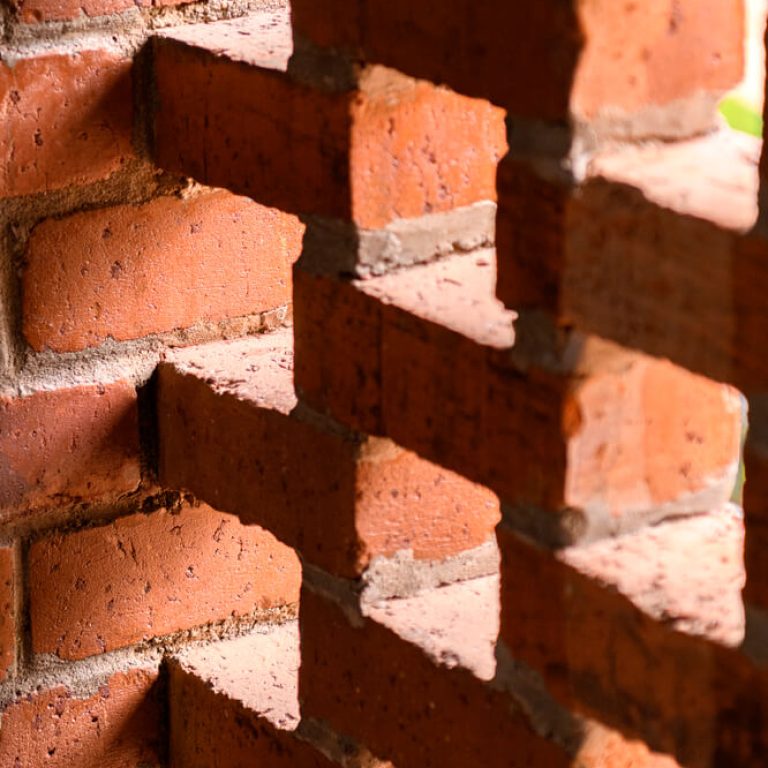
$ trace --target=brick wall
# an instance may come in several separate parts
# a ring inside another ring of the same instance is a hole
[[[198,2],[0,0],[0,710],[0,766],[118,768],[288,766],[661,768],[764,765],[768,741],[766,642],[768,610],[765,401],[764,218],[758,210],[761,146],[722,128],[715,104],[742,75],[742,0],[617,3],[546,0],[534,4],[381,0],[202,0]],[[743,515],[734,503],[747,402],[749,414]]]

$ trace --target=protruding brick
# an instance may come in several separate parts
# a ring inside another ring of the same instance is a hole
[[[85,50],[74,53],[48,53],[0,65],[0,113],[4,127],[0,148],[0,198],[53,190],[72,185],[98,181],[123,168],[132,157],[132,104],[131,61],[123,56],[106,50]]]
[[[10,547],[0,547],[0,682],[5,678],[9,671],[13,669],[16,659],[17,628],[16,623],[16,579],[14,563],[14,550]]]
[[[485,485],[529,516],[528,524],[546,527],[551,513],[569,509],[561,534],[577,538],[613,533],[671,514],[694,511],[729,499],[735,480],[742,416],[738,394],[730,388],[693,375],[670,364],[631,353],[595,338],[560,331],[541,317],[528,316],[518,322],[523,338],[516,342],[512,325],[514,314],[504,310],[493,297],[493,253],[454,258],[369,280],[349,281],[306,273],[298,262],[295,274],[296,383],[306,402],[350,426],[389,436],[401,445]]]
[[[445,596],[431,592],[419,601],[395,601],[373,609],[373,615],[350,619],[356,609],[307,586],[306,578],[302,590],[300,619],[302,656],[299,689],[303,717],[316,718],[368,745],[374,752],[398,765],[434,765],[462,767],[476,763],[486,766],[509,766],[510,749],[520,765],[565,766],[571,764],[564,750],[531,730],[528,719],[505,695],[482,682],[493,676],[493,600],[483,599],[470,583],[451,588]]]
[[[157,161],[162,167],[182,172],[208,184],[222,186],[283,210],[336,217],[366,228],[378,228],[395,219],[408,219],[495,198],[495,168],[506,147],[502,112],[485,102],[467,98],[379,67],[365,67],[355,76],[339,73],[308,75],[313,63],[289,62],[292,46],[288,10],[258,13],[244,19],[173,30],[155,41],[155,72],[159,103],[155,119]]]
[[[391,768],[390,764],[375,760],[367,751],[323,729],[319,745],[313,742],[307,728],[300,723],[298,695],[299,642],[297,622],[291,622],[253,635],[183,651],[170,662],[170,738],[172,764],[192,768],[246,768],[262,762],[276,768],[330,768],[341,765],[347,768]]]
[[[751,354],[752,345],[767,333],[761,303],[766,245],[752,254],[737,249],[740,237],[753,225],[757,217],[758,143],[748,137],[725,131],[691,141],[607,151],[592,159],[585,182],[578,186],[545,178],[512,156],[500,164],[497,240],[499,259],[498,295],[510,308],[548,310],[562,323],[670,360],[691,370],[744,387],[767,378],[759,357]],[[739,316],[753,309],[753,327],[743,329]]]
[[[716,726],[720,709],[741,685],[727,683],[727,666],[744,664],[737,653],[724,650],[739,645],[744,635],[744,616],[739,595],[744,575],[741,561],[742,527],[733,510],[723,509],[704,516],[675,521],[612,540],[553,552],[544,550],[502,525],[498,531],[502,555],[502,601],[500,637],[514,657],[538,670],[561,701],[622,730],[639,735],[652,747],[676,754],[684,765],[707,765],[719,736]],[[742,723],[745,734],[756,724]]]
[[[61,686],[28,695],[7,707],[3,713],[3,726],[0,732],[0,765],[28,768],[127,768],[139,765],[149,768],[160,768],[165,764],[162,731],[162,703],[155,669],[137,669],[131,671],[115,673],[102,684],[93,686],[94,691],[84,695]]]
[[[301,551],[306,559],[344,576],[358,576],[373,558],[410,550],[416,559],[437,560],[474,548],[489,540],[498,517],[498,500],[487,490],[397,447],[390,441],[350,432],[298,405],[292,383],[291,331],[280,331],[257,339],[211,345],[177,352],[173,363],[161,366],[159,383],[160,475],[165,486],[187,488],[216,507],[239,515],[244,522],[261,524]]]
[[[291,299],[291,266],[300,253],[303,227],[296,218],[217,190],[184,199],[163,197],[139,206],[122,206],[76,213],[66,218],[46,220],[35,228],[28,243],[23,281],[23,326],[26,339],[35,350],[74,351],[98,344],[109,338],[121,341],[262,312],[287,305]]]
[[[663,130],[696,132],[704,118],[712,126],[716,97],[740,81],[743,63],[744,12],[741,0],[684,0],[675,3],[659,0],[638,4],[544,0],[535,4],[476,2],[464,0],[447,5],[436,0],[414,4],[404,0],[338,0],[320,5],[312,0],[295,0],[291,7],[298,41],[320,47],[333,47],[356,59],[386,64],[411,75],[449,84],[459,92],[490,99],[516,116],[562,121],[569,117],[600,124],[633,134],[659,135]]]
[[[245,528],[235,519],[204,506],[175,513],[162,510],[150,515],[139,514],[119,519],[109,525],[67,533],[55,533],[33,543],[29,552],[29,589],[32,648],[35,653],[54,653],[65,659],[78,659],[211,622],[247,615],[257,610],[296,605],[301,571],[296,555],[267,532],[255,527]]]
[[[85,500],[114,497],[135,490],[140,482],[137,401],[135,388],[126,381],[38,392],[27,397],[0,397],[0,508],[4,516],[36,507],[58,505]]]

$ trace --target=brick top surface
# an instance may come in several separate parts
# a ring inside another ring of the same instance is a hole
[[[458,666],[468,669],[477,677],[489,681],[495,674],[494,648],[499,629],[499,581],[496,575],[453,584],[424,592],[414,597],[376,602],[364,608],[369,617],[392,630],[405,640],[418,646],[437,662],[451,667]]]
[[[631,534],[565,550],[562,556],[564,560],[584,574],[614,588],[656,620],[668,622],[677,630],[702,636],[726,645],[737,646],[744,636],[744,615],[741,593],[744,582],[743,547],[744,527],[735,507],[727,505],[719,510],[642,529]]]
[[[724,130],[704,137],[684,142],[649,144],[631,148],[626,147],[599,155],[591,163],[588,174],[595,178],[604,178],[611,182],[625,183],[640,189],[649,201],[678,213],[702,219],[729,230],[745,231],[753,226],[757,218],[758,166],[761,147],[760,140],[729,130]]]
[[[295,730],[300,720],[298,696],[299,642],[298,623],[294,622],[266,627],[259,633],[208,645],[188,648],[175,656],[181,667],[205,680],[212,689],[238,701],[282,730]]]
[[[284,328],[265,335],[228,342],[218,342],[176,351],[169,355],[167,361],[183,373],[202,379],[216,392],[233,394],[243,400],[287,414],[296,406],[297,400],[293,385],[293,342],[292,329]]]
[[[388,304],[398,307],[423,319],[446,327],[483,344],[500,348],[512,347],[514,340],[513,322],[517,314],[507,309],[494,297],[496,268],[496,257],[492,249],[465,256],[457,256],[357,283],[360,290]]]
[[[213,23],[196,24],[161,32],[158,36],[164,39],[177,41],[194,47],[203,48],[215,55],[225,57],[235,61],[274,70],[285,71],[293,51],[293,39],[288,8],[253,13],[241,18]]]

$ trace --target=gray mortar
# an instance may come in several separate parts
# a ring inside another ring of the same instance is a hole
[[[493,247],[495,240],[496,203],[483,201],[447,212],[434,213],[415,218],[397,219],[376,230],[361,228],[352,223],[315,216],[303,217],[306,228],[301,259],[301,267],[314,273],[333,273],[354,275],[361,278],[385,274],[404,267],[427,263],[449,256]]]
[[[720,507],[730,499],[735,483],[739,465],[736,461],[720,479],[698,492],[686,494],[666,503],[646,508],[623,510],[620,515],[616,515],[604,505],[588,506],[582,509],[566,508],[555,512],[527,506],[514,506],[502,502],[502,515],[506,524],[542,545],[553,549],[577,545],[585,545],[604,539],[632,533],[642,528],[678,518],[709,514],[712,509]]]
[[[324,755],[332,762],[346,768],[381,768],[382,762],[366,749],[347,737],[339,735],[324,722],[313,718],[302,718],[294,734],[298,738],[308,743]]]
[[[177,6],[142,8],[133,8],[117,14],[89,17],[84,15],[74,20],[53,21],[31,24],[17,23],[12,20],[12,13],[7,15],[3,38],[3,61],[9,61],[46,52],[73,52],[95,47],[131,54],[137,52],[155,30],[181,25],[216,21],[239,17],[255,11],[279,10],[287,7],[286,0],[204,0],[200,2]]]
[[[361,604],[364,605],[386,599],[411,597],[421,592],[442,586],[498,573],[499,567],[499,552],[495,537],[478,547],[439,561],[421,560],[415,559],[411,550],[401,551],[390,557],[377,557],[373,558],[362,578]]]
[[[574,715],[553,699],[540,675],[528,666],[514,659],[509,650],[500,640],[496,646],[497,671],[491,686],[509,694],[519,708],[526,716],[535,732],[541,736],[558,744],[570,755],[575,755],[581,743],[586,724],[582,719]]]
[[[22,396],[35,392],[125,379],[137,386],[145,385],[168,348],[193,345],[225,339],[233,339],[273,330],[285,324],[290,317],[290,306],[284,306],[253,315],[243,316],[212,323],[200,322],[189,327],[161,334],[153,334],[133,341],[119,342],[109,339],[99,346],[74,353],[58,353],[50,352],[28,353],[22,368],[0,375],[0,394]]]
[[[302,586],[321,596],[334,602],[342,609],[351,626],[358,628],[364,627],[365,623],[361,609],[360,592],[361,587],[359,583],[331,575],[321,569],[306,562],[302,562]]]
[[[56,687],[64,687],[73,698],[86,699],[96,694],[112,675],[134,669],[158,669],[164,657],[178,652],[184,647],[204,644],[243,636],[256,631],[263,631],[264,626],[278,624],[297,620],[298,605],[289,605],[271,609],[259,609],[244,616],[211,623],[170,634],[127,648],[117,650],[75,661],[66,661],[52,654],[37,654],[22,668],[23,676],[13,677],[0,684],[0,710],[23,697]]]

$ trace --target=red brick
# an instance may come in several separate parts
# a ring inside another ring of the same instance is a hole
[[[556,315],[560,322],[672,361],[691,370],[741,386],[767,379],[751,350],[752,339],[764,338],[766,330],[759,297],[766,278],[760,266],[768,249],[754,241],[752,255],[739,250],[740,237],[756,222],[758,145],[750,139],[727,131],[691,141],[610,151],[593,158],[586,181],[578,187],[544,178],[514,159],[502,162],[499,172],[499,208],[497,236],[499,259],[498,295],[509,307],[543,309]],[[751,309],[752,328],[741,327],[739,317]],[[706,254],[707,270],[701,270],[701,254]]]
[[[468,670],[456,664],[455,655],[447,654],[451,667],[436,663],[426,652],[390,628],[364,617],[353,625],[340,605],[305,586],[302,590],[300,619],[302,656],[299,685],[303,716],[321,719],[338,731],[349,735],[396,765],[487,766],[508,766],[513,752],[516,765],[566,766],[571,763],[564,751],[531,730],[524,715],[511,705],[505,695],[490,688]]]
[[[307,560],[345,576],[358,576],[374,556],[391,556],[401,550],[411,550],[417,559],[440,559],[478,546],[490,538],[498,516],[498,500],[489,492],[386,441],[348,432],[306,410],[297,409],[290,367],[290,331],[282,331],[259,339],[215,345],[176,353],[176,366],[161,365],[159,382],[160,476],[165,486],[187,488],[214,506],[239,515],[243,522],[262,525],[302,553]]]
[[[142,8],[182,5],[193,0],[10,0],[10,5],[20,20],[26,23],[33,23],[75,20],[121,13],[137,7]]]
[[[97,345],[109,338],[121,341],[194,325],[262,312],[291,303],[291,265],[300,253],[303,227],[296,218],[217,190],[185,199],[162,197],[140,206],[124,206],[76,213],[66,218],[46,220],[35,228],[29,240],[23,277],[23,328],[26,339],[35,350],[73,351]]]
[[[289,622],[254,634],[212,645],[184,650],[169,663],[170,735],[172,764],[189,768],[248,768],[256,764],[264,764],[276,768],[329,768],[340,765],[350,768],[390,768],[351,743],[325,731],[322,750],[308,740],[306,730],[301,728],[297,686],[298,682],[299,650],[297,622]]]
[[[354,82],[333,88],[293,78],[285,72],[291,44],[287,11],[255,14],[247,19],[186,28],[158,37],[155,48],[155,72],[160,103],[155,119],[157,161],[161,166],[185,173],[208,184],[223,186],[284,210],[339,217],[367,228],[378,228],[396,218],[410,218],[495,198],[495,166],[506,148],[503,113],[486,102],[469,99],[378,67],[364,68]],[[261,45],[255,49],[253,39],[258,35]]]
[[[300,571],[296,555],[267,532],[255,527],[245,528],[236,520],[204,506],[174,514],[163,509],[150,515],[139,514],[120,519],[108,525],[69,533],[55,533],[33,543],[29,553],[30,618],[33,650],[38,653],[54,653],[65,659],[78,659],[184,629],[297,602]]]
[[[104,385],[90,385],[52,391],[44,391],[23,397],[0,397],[0,508],[5,515],[31,508],[115,496],[135,490],[140,481],[137,400],[135,388],[127,382],[120,381]]]
[[[14,553],[12,548],[3,546],[0,550],[0,680],[1,682],[14,667],[16,660],[16,582],[14,566]]]
[[[727,667],[745,664],[728,646],[737,646],[744,631],[740,600],[741,573],[739,521],[714,514],[710,517],[673,522],[618,539],[558,552],[544,551],[502,525],[498,530],[502,556],[502,602],[500,638],[514,657],[540,672],[555,695],[564,703],[625,732],[638,735],[651,746],[677,755],[683,764],[707,765],[718,737],[716,726],[721,704],[730,700],[741,684],[727,679]],[[745,732],[756,725],[742,723]]]
[[[129,0],[66,0],[11,0],[10,4],[20,20],[26,23],[35,23],[56,21],[73,20],[82,16],[93,17],[122,12],[136,6]]]
[[[399,444],[493,489],[505,502],[543,510],[580,509],[606,532],[637,524],[644,515],[657,515],[664,504],[687,504],[687,510],[729,499],[734,481],[742,417],[737,392],[666,363],[630,353],[594,338],[560,333],[542,323],[521,331],[537,345],[531,353],[529,341],[516,353],[511,313],[504,311],[492,296],[493,266],[490,255],[459,257],[369,280],[350,281],[295,272],[296,386],[310,405],[348,425],[386,434]],[[325,344],[319,329],[331,336]]]
[[[5,709],[0,737],[0,765],[22,768],[72,768],[133,768],[138,765],[157,768],[163,765],[162,724],[162,704],[156,680],[157,671],[140,669],[114,674],[91,695],[80,697],[63,686],[28,695]]]
[[[325,3],[322,7],[310,0],[297,0],[291,7],[298,36],[322,47],[335,46],[367,61],[387,64],[411,75],[451,85],[458,91],[492,100],[514,115],[564,121],[571,113],[582,119],[593,119],[601,113],[641,113],[647,106],[674,105],[677,100],[706,93],[721,93],[736,84],[741,77],[744,16],[740,0],[698,2],[690,0],[672,4],[666,0],[657,0],[639,5],[542,1],[533,6],[513,4],[479,4],[466,0],[448,5],[432,0],[415,5],[405,0]],[[512,46],[509,37],[521,30]]]
[[[103,179],[124,167],[133,156],[131,61],[118,54],[102,50],[85,50],[73,54],[51,53],[16,61],[13,67],[6,64],[0,66],[0,113],[5,127],[3,139],[0,143],[0,198],[53,190],[71,185],[88,183]]]

